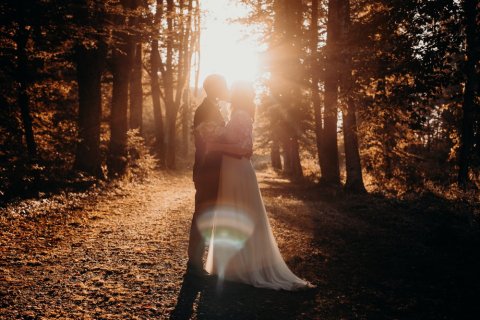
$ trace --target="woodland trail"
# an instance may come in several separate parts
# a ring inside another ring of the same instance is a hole
[[[467,316],[477,311],[474,301],[479,291],[479,230],[465,215],[448,213],[432,216],[438,208],[372,197],[342,198],[308,185],[292,184],[270,172],[260,172],[258,176],[272,227],[284,258],[295,273],[315,283],[319,287],[313,291],[296,293],[257,289],[227,282],[220,289],[212,279],[200,285],[184,280],[188,234],[193,207],[194,191],[189,173],[169,174],[156,173],[147,182],[127,185],[100,195],[69,196],[68,201],[46,199],[27,202],[14,208],[3,209],[0,222],[0,319],[451,319],[460,313]]]

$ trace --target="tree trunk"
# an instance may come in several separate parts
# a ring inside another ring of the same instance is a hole
[[[169,169],[175,169],[176,165],[176,148],[177,150],[176,141],[176,129],[177,112],[171,109],[176,109],[176,103],[172,101],[169,102],[166,102],[166,110],[168,111],[170,107],[170,112],[167,112],[166,116],[167,126],[167,137],[166,160],[166,164]]]
[[[139,130],[141,135],[143,132],[143,101],[142,78],[142,43],[136,43],[134,61],[130,84],[130,128]]]
[[[475,106],[475,100],[478,95],[478,81],[475,68],[479,60],[479,54],[476,50],[477,46],[477,28],[476,23],[478,7],[478,1],[472,0],[464,0],[463,5],[465,17],[466,39],[466,53],[467,61],[465,73],[466,79],[462,109],[463,109],[463,114],[461,128],[459,158],[458,185],[464,190],[466,190],[469,182],[469,171],[474,138]]]
[[[27,81],[22,80],[19,82],[18,93],[18,104],[20,108],[22,121],[24,130],[25,139],[30,160],[32,161],[36,158],[37,154],[37,147],[33,131],[33,124],[32,117],[30,113],[30,106]]]
[[[347,104],[343,113],[343,120],[344,142],[345,150],[346,172],[346,179],[345,190],[349,192],[358,193],[365,193],[366,191],[363,180],[359,150],[358,144],[355,105],[353,99],[348,99]]]
[[[281,170],[282,169],[282,165],[280,153],[280,146],[278,140],[279,139],[273,138],[271,144],[271,164],[273,168],[277,170]]]
[[[185,63],[184,72],[185,73],[184,80],[184,92],[182,114],[182,155],[187,156],[189,151],[190,129],[192,118],[192,94],[190,86],[192,63],[192,55],[196,50],[197,34],[195,33],[196,25],[194,19],[195,13],[193,9],[193,0],[188,0],[188,6],[187,23],[184,41],[184,65]]]
[[[184,100],[182,108],[182,153],[185,157],[186,156],[188,155],[189,145],[190,127],[191,111],[191,93],[189,89],[189,88],[185,90],[184,95]]]
[[[298,140],[298,138],[294,138],[289,141],[290,147],[289,145],[291,164],[291,176],[296,179],[302,178],[303,176],[303,172],[301,164],[300,155],[300,150]]]
[[[37,147],[33,131],[33,123],[30,111],[30,105],[28,89],[29,85],[29,74],[28,59],[26,49],[26,47],[30,31],[26,29],[26,26],[24,22],[24,14],[22,5],[19,1],[17,4],[17,10],[18,20],[20,24],[16,33],[15,39],[17,52],[17,73],[16,75],[18,84],[17,101],[21,114],[22,121],[27,149],[30,161],[34,161],[37,155]]]
[[[290,146],[287,139],[285,139],[282,141],[282,145],[283,157],[284,161],[283,172],[288,175],[291,175],[292,173],[292,162]]]
[[[177,134],[177,120],[180,104],[181,106],[184,91],[186,86],[186,81],[188,77],[191,56],[190,41],[190,30],[192,26],[192,21],[191,17],[193,10],[193,1],[189,0],[187,9],[189,13],[185,14],[185,2],[180,0],[178,4],[178,9],[179,13],[175,15],[176,10],[175,5],[173,0],[167,0],[167,33],[165,63],[164,67],[162,62],[160,68],[162,72],[165,94],[166,116],[166,139],[167,143],[166,152],[166,164],[168,168],[173,169],[176,167]],[[175,34],[174,30],[175,18],[179,19],[178,34],[178,45],[175,44],[173,37]],[[175,51],[178,53],[176,57],[174,55]],[[176,68],[173,66],[176,61]]]
[[[325,153],[323,150],[322,138],[323,140],[323,124],[319,86],[319,74],[320,70],[318,62],[318,43],[319,39],[318,30],[318,0],[312,0],[311,28],[310,32],[311,32],[310,44],[312,57],[311,58],[311,89],[312,103],[314,112],[315,130],[317,152],[321,177],[327,176],[325,162]]]
[[[278,67],[280,72],[279,79],[282,78],[277,95],[283,110],[287,114],[287,119],[281,119],[282,129],[285,130],[286,135],[283,139],[283,147],[285,156],[284,161],[284,172],[292,178],[297,179],[303,176],[299,152],[299,133],[302,129],[302,120],[301,89],[299,85],[303,80],[302,67],[300,59],[301,55],[301,47],[300,38],[302,34],[301,25],[303,9],[301,2],[285,1],[278,8],[283,16],[275,17],[285,21],[279,21],[278,27],[283,30],[284,38],[281,43],[281,47],[283,58]]]
[[[176,151],[176,122],[178,109],[177,106],[178,101],[175,101],[174,96],[173,51],[173,38],[174,34],[173,30],[175,6],[173,0],[167,0],[167,31],[168,33],[166,43],[166,63],[165,70],[163,73],[163,79],[165,95],[166,121],[166,166],[171,169],[175,169]],[[181,60],[179,56],[179,64],[178,69],[180,69]],[[181,36],[183,33],[183,28],[180,32]],[[181,71],[177,70],[178,74],[179,75]]]
[[[159,158],[160,166],[165,168],[165,154],[164,131],[164,122],[161,107],[161,96],[158,72],[159,72],[159,61],[158,40],[154,39],[152,42],[151,61],[151,89],[153,110],[155,129],[156,145]]]
[[[133,45],[131,37],[125,33],[117,33],[118,40],[117,47],[113,49],[112,58],[112,73],[113,77],[111,113],[110,124],[111,133],[110,140],[108,165],[109,169],[109,176],[121,175],[125,173],[127,162],[127,138],[128,122],[127,118],[128,108],[128,90],[132,63]]]
[[[111,113],[110,126],[111,132],[109,154],[109,175],[111,176],[120,175],[125,173],[127,161],[127,152],[126,148],[127,144],[127,136],[128,124],[127,120],[128,102],[128,93],[129,77],[128,58],[127,54],[119,51],[119,49],[114,49],[112,60],[113,60],[112,72],[113,76]]]
[[[100,132],[102,105],[101,90],[101,81],[102,75],[105,65],[106,45],[103,43],[98,43],[96,48],[86,48],[82,46],[78,47],[76,52],[77,76],[79,95],[78,135],[79,139],[77,147],[75,163],[76,169],[81,170],[98,177],[103,177],[101,166],[100,141]]]
[[[339,12],[339,0],[329,0],[328,5],[327,40],[326,49],[327,60],[325,68],[326,70],[325,87],[324,110],[323,150],[325,154],[325,175],[321,178],[322,183],[336,185],[340,185],[340,178],[338,154],[337,133],[337,120],[338,112],[337,108],[338,96],[338,68],[337,53],[340,28],[338,10]]]
[[[303,171],[301,165],[298,140],[295,138],[287,137],[283,140],[284,162],[284,173],[290,177],[294,179],[300,179],[303,175]]]
[[[366,191],[363,181],[357,134],[356,113],[356,107],[353,95],[353,90],[354,80],[352,77],[352,60],[349,34],[350,30],[350,0],[342,0],[339,10],[341,24],[341,54],[343,62],[339,71],[341,75],[340,82],[340,89],[344,103],[344,107],[342,111],[344,144],[345,152],[346,178],[345,190],[354,193],[365,193]]]

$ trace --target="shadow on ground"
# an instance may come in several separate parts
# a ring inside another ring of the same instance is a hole
[[[388,199],[377,195],[368,195],[349,197],[314,186],[296,185],[288,187],[280,180],[263,181],[262,192],[270,206],[271,218],[287,225],[311,226],[314,234],[306,250],[312,253],[291,260],[289,265],[299,274],[309,275],[318,286],[318,292],[303,314],[305,318],[340,319],[471,319],[480,311],[477,298],[480,294],[480,233],[477,218],[467,204],[457,201],[448,201],[431,195],[413,200]]]
[[[303,318],[304,311],[312,308],[308,305],[312,303],[316,290],[296,292],[279,291],[255,288],[250,286],[231,282],[220,282],[216,279],[210,279],[200,283],[193,279],[186,278],[183,282],[174,311],[171,314],[170,319],[177,320],[190,319],[194,313],[197,319],[290,319]]]

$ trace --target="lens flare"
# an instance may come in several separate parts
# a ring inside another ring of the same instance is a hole
[[[254,223],[249,216],[246,211],[237,207],[223,206],[219,206],[212,211],[206,212],[198,221],[198,227],[209,249],[206,266],[206,270],[213,274],[217,274],[220,280],[224,279],[226,269],[233,256],[237,253],[244,247],[245,243],[250,237],[254,229]]]

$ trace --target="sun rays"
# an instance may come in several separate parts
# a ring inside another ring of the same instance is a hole
[[[246,36],[252,31],[252,27],[245,26],[238,23],[231,22],[232,20],[246,16],[247,12],[245,8],[237,3],[223,0],[205,0],[202,4],[205,11],[201,39],[201,53],[202,51],[200,74],[200,80],[204,79],[208,74],[215,73],[219,73],[225,76],[229,84],[235,81],[241,80],[254,81],[260,74],[259,47],[255,40]]]

